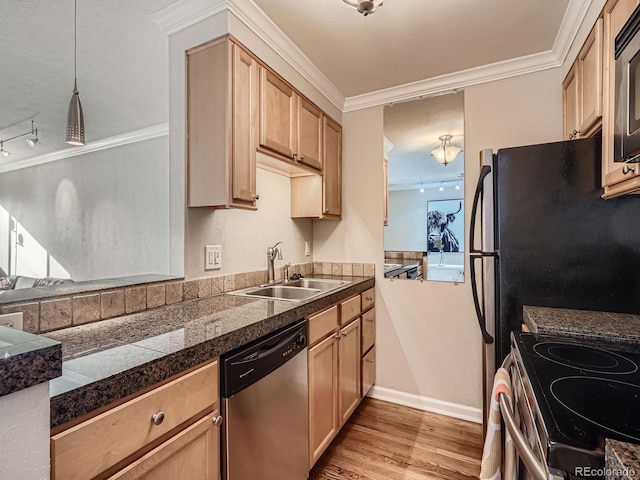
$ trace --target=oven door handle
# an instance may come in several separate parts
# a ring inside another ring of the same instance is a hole
[[[500,398],[499,405],[506,428],[511,436],[513,442],[517,453],[523,462],[532,479],[535,480],[548,480],[547,472],[544,466],[539,462],[534,453],[528,444],[523,434],[519,429],[515,421],[510,399],[503,393],[498,394]]]

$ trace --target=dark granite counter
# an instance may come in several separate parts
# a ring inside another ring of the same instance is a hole
[[[221,295],[183,302],[137,313],[48,333],[44,336],[62,343],[62,377],[51,381],[51,426],[55,427],[119,400],[298,320],[306,316],[374,286],[374,277],[346,277],[326,276],[351,281],[352,283],[308,301],[294,302],[266,300],[226,295]]]
[[[47,381],[60,376],[62,372],[62,350],[59,342],[46,338],[25,332],[6,327],[0,326],[0,396],[4,396]]]
[[[607,471],[606,476],[607,480],[630,480],[636,478],[640,473],[640,445],[636,445],[614,440],[607,439],[605,448],[606,464]]]
[[[569,336],[586,341],[592,344],[613,345],[635,349],[640,348],[640,315],[554,308],[545,307],[523,306],[523,320],[532,332],[548,334]]]

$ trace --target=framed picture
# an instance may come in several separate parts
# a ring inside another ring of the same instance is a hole
[[[451,200],[440,200],[427,202],[427,242],[428,252],[464,252],[464,199],[453,199]]]

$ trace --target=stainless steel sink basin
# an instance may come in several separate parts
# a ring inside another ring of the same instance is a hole
[[[305,300],[330,291],[351,283],[349,281],[325,279],[307,278],[303,278],[276,285],[266,285],[258,287],[247,288],[228,293],[231,295],[268,299],[290,301],[298,301]]]

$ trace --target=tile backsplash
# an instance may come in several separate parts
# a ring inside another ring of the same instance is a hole
[[[4,305],[1,313],[23,312],[23,329],[31,333],[40,333],[93,322],[184,301],[216,295],[235,290],[260,285],[267,282],[267,270],[240,273],[188,280],[175,280],[109,289],[104,291],[78,294],[43,300]],[[317,275],[368,276],[374,276],[375,271],[374,264],[321,262],[291,265],[288,274]],[[282,280],[284,273],[282,266],[274,271],[276,280]]]

